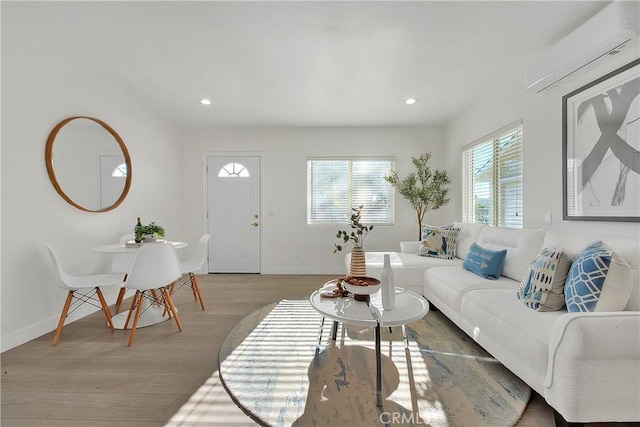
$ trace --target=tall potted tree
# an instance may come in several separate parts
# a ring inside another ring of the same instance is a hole
[[[418,240],[421,239],[422,226],[425,214],[431,210],[435,210],[447,204],[450,200],[449,194],[450,190],[449,185],[451,181],[445,169],[436,169],[432,170],[429,164],[431,153],[429,152],[416,157],[411,158],[416,171],[410,173],[405,179],[400,179],[399,175],[397,171],[392,171],[390,175],[384,177],[397,191],[411,203],[416,212],[418,223]]]

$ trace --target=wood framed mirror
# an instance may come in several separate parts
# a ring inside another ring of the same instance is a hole
[[[63,120],[54,127],[47,140],[45,154],[47,172],[52,184],[60,196],[74,207],[87,212],[105,212],[114,209],[124,201],[130,189],[132,176],[131,160],[126,145],[116,131],[103,121],[90,116],[73,116]]]

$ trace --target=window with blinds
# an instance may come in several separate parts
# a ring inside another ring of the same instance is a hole
[[[393,191],[391,185],[385,181],[384,177],[390,175],[393,167],[393,159],[312,159],[307,161],[307,224],[336,223],[349,223],[352,209],[363,205],[361,222],[368,224],[390,224],[394,221],[392,215]]]
[[[522,121],[518,121],[464,148],[463,154],[463,221],[467,222],[484,223],[501,227],[516,228],[523,228],[523,192],[522,188],[523,154]]]

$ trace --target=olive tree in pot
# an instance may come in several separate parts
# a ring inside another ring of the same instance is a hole
[[[450,200],[449,194],[450,190],[449,185],[451,181],[445,169],[431,169],[429,162],[432,153],[424,153],[417,157],[411,157],[413,165],[415,166],[416,171],[410,173],[405,179],[400,179],[397,171],[392,171],[390,175],[384,177],[398,192],[410,202],[416,212],[418,223],[418,240],[421,239],[422,226],[425,214],[431,210],[435,210],[447,204]]]

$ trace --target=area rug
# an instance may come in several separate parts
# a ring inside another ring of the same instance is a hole
[[[329,340],[332,321],[324,322],[306,300],[290,299],[262,308],[243,319],[226,338],[221,348],[219,372],[221,380],[230,396],[243,411],[262,426],[347,426],[351,427],[384,425],[447,426],[512,426],[519,420],[530,398],[529,387],[488,354],[438,311],[430,311],[425,318],[406,327],[406,343],[399,327],[382,330],[383,410],[375,406],[375,356],[374,329],[358,326],[340,325],[336,342]]]

